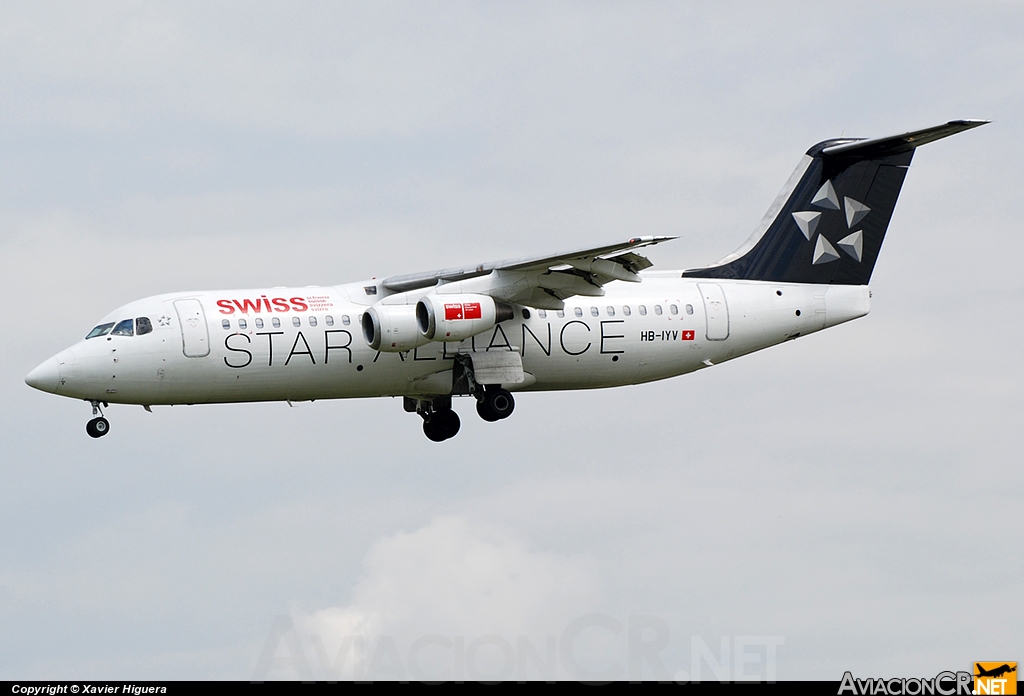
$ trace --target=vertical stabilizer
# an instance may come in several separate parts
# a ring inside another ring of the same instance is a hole
[[[961,120],[930,128],[890,137],[870,140],[834,139],[817,144],[809,150],[755,233],[741,248],[712,266],[684,271],[684,277],[739,279],[822,284],[864,285],[868,283],[916,147],[988,123],[980,120]]]

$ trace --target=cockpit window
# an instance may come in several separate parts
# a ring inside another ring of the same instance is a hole
[[[114,325],[113,321],[110,323],[102,324],[97,326],[89,332],[89,334],[84,338],[89,339],[106,335]]]
[[[136,333],[141,336],[152,332],[153,328],[150,319],[147,317],[138,317],[136,320]]]
[[[111,333],[112,336],[134,336],[133,324],[133,320],[130,319],[119,321]]]

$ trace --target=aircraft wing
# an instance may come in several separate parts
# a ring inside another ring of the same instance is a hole
[[[625,242],[552,254],[518,258],[414,274],[391,276],[382,281],[383,287],[393,292],[402,292],[471,279],[493,274],[497,276],[492,294],[505,300],[541,308],[562,308],[562,300],[575,295],[599,296],[605,294],[601,286],[613,280],[640,282],[637,272],[653,265],[648,259],[631,251],[677,238],[669,236],[646,236],[633,238]]]

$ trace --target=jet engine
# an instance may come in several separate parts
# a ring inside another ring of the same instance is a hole
[[[510,304],[496,302],[491,296],[477,294],[443,295],[431,294],[420,299],[415,309],[417,327],[420,336],[430,341],[457,342],[478,334],[491,328],[498,322],[513,318],[513,310]]]
[[[387,352],[405,352],[429,343],[431,339],[423,336],[417,329],[417,307],[412,305],[377,305],[367,309],[362,316],[362,328],[365,340],[372,349]]]

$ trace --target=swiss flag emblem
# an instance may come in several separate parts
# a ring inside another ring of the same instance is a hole
[[[695,340],[695,330],[683,330],[681,333],[681,340],[686,341],[690,341]]]
[[[460,320],[464,318],[463,311],[463,305],[460,303],[447,303],[444,305],[445,311],[445,320],[449,321],[454,320]]]

